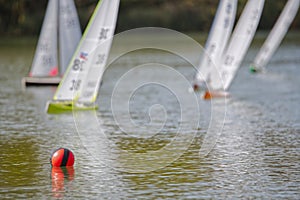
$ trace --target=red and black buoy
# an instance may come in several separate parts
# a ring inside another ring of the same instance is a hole
[[[58,148],[51,154],[50,161],[51,165],[55,167],[72,166],[74,165],[74,162],[75,160],[73,152],[68,149],[64,148]]]

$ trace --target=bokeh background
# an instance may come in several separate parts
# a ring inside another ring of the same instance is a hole
[[[168,28],[184,32],[208,32],[210,27],[219,2],[218,0],[121,0],[117,27],[116,32],[121,32],[132,28],[152,26],[159,27]],[[46,7],[48,0],[0,0],[0,35],[17,36],[38,36],[40,30]],[[258,30],[267,30],[271,29],[285,4],[287,0],[266,0],[264,9]],[[85,27],[98,1],[99,0],[75,0],[79,15],[82,28],[83,31]],[[289,29],[296,30],[300,29],[300,11]],[[239,16],[247,0],[239,0],[238,9],[238,16]]]

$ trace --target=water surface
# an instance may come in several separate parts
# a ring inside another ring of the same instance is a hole
[[[291,34],[282,44],[267,67],[268,71],[264,74],[253,75],[248,72],[248,67],[259,49],[262,40],[258,38],[253,44],[230,90],[231,96],[226,105],[226,117],[223,131],[211,152],[206,157],[199,157],[199,151],[211,119],[211,102],[206,102],[198,98],[200,119],[198,127],[183,128],[185,136],[191,135],[193,139],[188,145],[179,145],[168,153],[154,154],[143,161],[137,157],[143,153],[156,152],[177,138],[178,126],[190,123],[181,121],[180,103],[173,92],[159,85],[146,85],[140,88],[132,95],[129,103],[131,120],[142,130],[131,129],[126,134],[114,120],[111,105],[112,91],[117,81],[134,66],[156,61],[171,67],[185,76],[188,80],[192,80],[195,71],[189,63],[167,52],[148,50],[132,52],[123,59],[119,59],[106,71],[98,100],[99,111],[82,114],[49,115],[45,113],[46,102],[51,99],[55,91],[56,87],[34,87],[23,90],[20,79],[28,73],[34,52],[35,42],[13,42],[3,41],[0,50],[0,150],[0,192],[1,198],[9,198],[13,199],[28,198],[40,199],[44,198],[95,199],[125,199],[134,198],[157,199],[231,199],[235,198],[254,199],[298,199],[300,195],[299,149],[300,135],[300,81],[299,77],[300,71],[300,42],[297,34]],[[163,79],[183,93],[188,89],[183,85],[177,83],[173,75],[156,67],[149,70],[136,71],[136,75],[130,75],[131,81],[125,80],[121,86],[125,96],[130,84],[150,77],[156,80]],[[52,151],[61,146],[71,149],[75,155],[76,161],[73,169],[52,169],[49,163],[49,158]],[[172,152],[177,152],[180,156],[167,163],[162,162],[168,159]],[[149,123],[160,130],[158,134],[152,134]],[[192,116],[194,105],[192,101],[186,117]],[[126,117],[126,110],[121,107],[118,111]],[[147,172],[139,171],[137,167],[146,168]],[[148,113],[152,106],[152,122]],[[222,119],[222,106],[220,106],[220,119]],[[150,171],[146,166],[154,167]],[[94,127],[95,119],[99,120]]]

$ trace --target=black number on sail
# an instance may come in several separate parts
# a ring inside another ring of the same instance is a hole
[[[228,72],[227,71],[223,71],[221,75],[223,80],[227,80],[226,79],[228,76]]]
[[[230,3],[228,3],[226,9],[226,13],[229,14],[231,13],[232,9],[232,4]]]
[[[72,69],[75,71],[79,70],[82,71],[83,69],[83,63],[85,62],[78,60],[80,59],[75,59],[73,64]]]
[[[224,64],[227,65],[232,65],[232,64],[234,60],[234,56],[228,55],[227,55],[225,59],[225,60]]]
[[[98,58],[96,62],[96,64],[102,64],[104,62],[105,58],[105,54],[100,54],[99,53]]]
[[[109,28],[102,28],[100,32],[99,39],[99,40],[106,39],[107,39],[107,35],[109,30]]]
[[[217,45],[214,43],[213,42],[210,46],[209,50],[210,54],[213,54],[215,51]]]
[[[69,19],[71,20],[66,21],[66,24],[67,28],[71,28],[75,26],[76,24],[74,19]]]
[[[71,91],[75,90],[75,91],[79,89],[81,82],[81,80],[72,80],[72,84],[70,88]]]
[[[50,66],[48,65],[52,65],[53,61],[52,57],[47,56],[43,56],[42,58],[43,62],[43,65]]]
[[[46,43],[41,43],[39,46],[40,51],[48,52],[50,48],[48,43],[44,42]]]
[[[250,34],[254,31],[256,31],[252,28],[256,25],[254,24],[256,20],[259,16],[259,10],[255,10],[254,12],[253,10],[253,14],[251,18],[252,22],[251,20],[251,24],[249,24],[249,26],[247,30],[247,34]]]

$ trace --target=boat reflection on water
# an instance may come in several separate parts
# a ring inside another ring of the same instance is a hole
[[[71,184],[74,179],[74,168],[73,166],[70,166],[66,167],[52,167],[51,172],[52,185],[52,189],[53,197],[60,198],[61,198],[64,196],[65,190],[66,192],[71,185]]]

